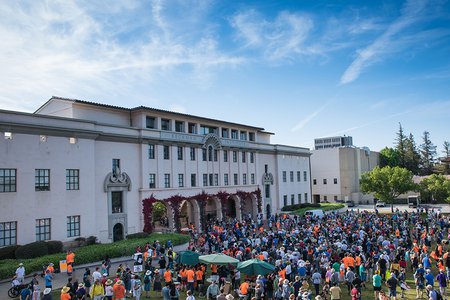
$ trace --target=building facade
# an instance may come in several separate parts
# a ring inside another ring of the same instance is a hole
[[[344,147],[344,146],[348,147],[353,146],[353,141],[351,136],[336,136],[332,137],[318,138],[314,140],[315,150],[331,148],[340,147]]]
[[[77,100],[53,97],[32,114],[12,111],[0,110],[0,245],[23,244],[38,240],[53,240],[70,241],[78,237],[96,236],[102,242],[119,240],[132,233],[141,232],[146,221],[143,212],[143,199],[157,199],[166,204],[177,198],[184,222],[200,228],[206,218],[213,219],[266,216],[279,211],[284,205],[311,202],[310,151],[304,148],[270,144],[271,133],[257,127],[144,107],[126,108]],[[170,228],[175,229],[180,213],[173,206],[167,205]]]
[[[317,203],[326,201],[331,202],[352,200],[356,203],[373,203],[373,196],[363,194],[360,190],[359,182],[362,174],[371,170],[379,164],[379,152],[370,151],[368,148],[346,147],[335,147],[331,148],[321,149],[312,151],[311,160],[312,170],[311,174],[312,184],[313,202]]]

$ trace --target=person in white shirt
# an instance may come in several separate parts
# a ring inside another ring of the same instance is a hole
[[[93,281],[94,282],[98,281],[96,280],[100,280],[102,279],[102,275],[99,270],[99,267],[96,267],[96,270],[92,273]]]
[[[24,283],[25,273],[25,266],[24,268],[23,263],[20,263],[18,268],[17,268],[15,273],[16,275],[16,279],[22,284]]]

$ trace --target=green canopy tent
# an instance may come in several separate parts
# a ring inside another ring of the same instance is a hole
[[[192,266],[194,266],[198,264],[199,262],[199,258],[200,254],[196,252],[188,250],[184,251],[181,251],[177,253],[177,255],[176,260],[175,258],[176,263],[181,264]]]
[[[203,255],[199,257],[199,261],[202,263],[209,264],[222,265],[226,265],[230,264],[233,265],[237,265],[239,261],[239,260],[227,255],[220,253],[216,253],[218,254]]]
[[[274,271],[275,270],[275,266],[271,264],[261,260],[257,259],[251,259],[246,261],[238,263],[237,267],[237,271],[238,270],[243,273],[249,275],[265,275]]]

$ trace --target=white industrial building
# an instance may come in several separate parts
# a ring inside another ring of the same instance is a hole
[[[311,202],[310,151],[305,148],[270,144],[271,134],[258,127],[144,107],[126,108],[77,100],[53,97],[34,113],[0,110],[0,246],[29,243],[38,240],[53,240],[70,241],[77,237],[97,236],[102,243],[122,239],[128,234],[144,231],[143,200],[151,198],[163,201],[176,197],[184,199],[179,205],[186,221],[200,228],[206,217],[221,219],[226,216],[241,219],[245,216],[256,217],[259,212],[265,218],[267,214],[278,212],[284,205]],[[174,228],[177,215],[171,206],[167,206],[170,226]],[[201,203],[195,200],[206,194],[207,199]]]
[[[314,203],[325,202],[347,201],[350,200],[356,203],[373,203],[373,195],[367,194],[363,194],[360,190],[359,182],[362,174],[371,170],[379,164],[379,152],[370,151],[367,147],[362,148],[354,147],[333,147],[324,149],[312,150],[311,161],[312,198]]]

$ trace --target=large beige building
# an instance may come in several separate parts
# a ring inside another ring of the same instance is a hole
[[[359,183],[362,174],[371,170],[379,164],[379,153],[371,151],[367,148],[349,147],[335,147],[331,148],[312,150],[311,161],[312,169],[311,173],[313,200],[315,203],[327,201],[329,202],[353,200],[356,203],[373,203],[373,195],[365,195],[361,193]]]
[[[142,231],[149,217],[143,214],[143,199],[157,199],[167,205],[170,228],[179,230],[180,217],[199,228],[209,219],[256,217],[278,212],[284,205],[311,201],[310,162],[310,150],[305,148],[270,144],[271,133],[258,127],[144,107],[127,108],[76,100],[53,97],[34,113],[0,110],[0,247],[13,244],[23,244],[38,240],[55,240],[68,241],[78,237],[96,236],[103,242],[123,239],[128,234]]]

